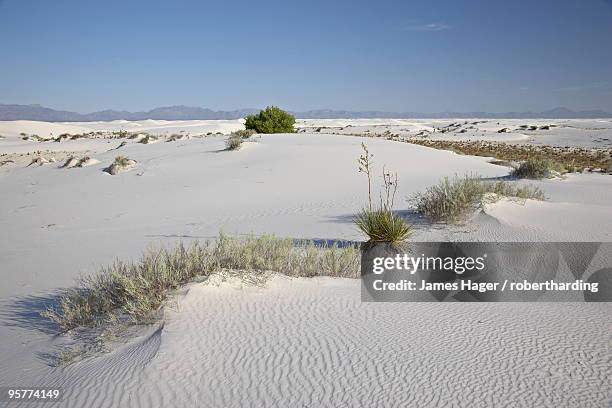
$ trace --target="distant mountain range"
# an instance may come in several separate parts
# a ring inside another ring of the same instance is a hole
[[[126,120],[144,120],[148,119],[163,120],[200,120],[239,119],[259,111],[259,109],[242,109],[230,111],[214,111],[206,108],[183,106],[160,107],[144,112],[135,112],[108,110],[84,114],[73,112],[56,110],[38,105],[0,104],[0,120],[30,120],[54,122],[76,122]],[[533,118],[560,119],[579,118],[583,119],[594,118],[611,118],[612,114],[599,110],[575,111],[560,107],[542,112],[507,112],[501,113],[479,112],[452,112],[430,113],[402,112],[326,110],[313,110],[302,112],[290,112],[297,117],[303,119],[363,118],[505,118],[510,119],[517,118]]]

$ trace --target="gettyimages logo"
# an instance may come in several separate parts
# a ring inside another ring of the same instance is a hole
[[[457,257],[425,256],[425,254],[416,257],[405,254],[398,254],[394,257],[377,257],[373,259],[373,266],[372,270],[374,274],[381,274],[387,269],[394,269],[403,270],[411,274],[413,274],[422,269],[432,269],[448,271],[453,271],[458,275],[475,270],[482,271],[485,267],[485,263],[486,253],[481,256],[476,258],[470,257]]]
[[[389,243],[367,243],[362,246],[362,301],[581,301],[612,301],[612,243],[492,243],[470,242],[463,243],[438,242],[434,243],[411,243],[400,247]]]

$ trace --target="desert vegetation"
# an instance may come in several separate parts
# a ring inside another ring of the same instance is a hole
[[[154,142],[158,141],[158,138],[147,134],[139,140],[139,143],[146,144],[154,143]]]
[[[166,142],[171,142],[187,139],[191,138],[189,134],[179,133],[172,133],[166,140]]]
[[[226,141],[226,150],[236,150],[240,149],[241,146],[245,139],[241,136],[239,135],[231,134]]]
[[[242,129],[240,130],[239,130],[232,132],[232,136],[233,135],[239,136],[245,139],[249,139],[249,138],[257,133],[254,129]]]
[[[238,130],[231,133],[226,141],[226,150],[237,150],[241,147],[243,142],[248,139],[256,133],[253,129],[244,129],[242,130]]]
[[[93,131],[73,134],[67,133],[62,133],[57,136],[50,135],[49,137],[42,137],[36,134],[29,134],[22,132],[19,134],[22,140],[30,140],[40,142],[61,142],[65,140],[94,139],[100,138],[109,139],[124,138],[133,139],[140,136],[144,137],[148,134],[141,132],[132,133],[122,130],[118,131]]]
[[[278,238],[272,235],[239,239],[222,235],[215,241],[196,242],[188,246],[180,243],[172,249],[149,250],[138,262],[118,262],[103,268],[95,275],[83,278],[76,287],[63,291],[57,306],[46,310],[42,314],[57,324],[61,331],[65,332],[81,326],[92,327],[116,323],[136,323],[149,320],[162,305],[172,290],[197,278],[204,278],[220,271],[233,276],[262,282],[273,272],[294,276],[312,277],[317,276],[329,276],[353,278],[359,277],[359,251],[356,247],[325,243],[318,245],[312,241],[300,241]]]
[[[490,157],[506,161],[525,161],[531,159],[549,160],[567,172],[573,172],[587,170],[597,170],[606,171],[612,163],[612,148],[596,148],[564,147],[541,145],[522,145],[491,141],[456,141],[409,138],[407,142],[433,148],[452,151],[461,154]]]
[[[532,186],[518,186],[505,181],[485,181],[474,175],[466,175],[461,177],[455,176],[452,180],[446,177],[437,184],[428,188],[425,192],[413,195],[409,200],[415,211],[425,215],[435,222],[457,222],[461,221],[485,202],[494,201],[502,197],[511,197],[522,199],[544,200],[545,196],[540,188]]]
[[[107,168],[104,171],[112,175],[116,175],[120,173],[128,170],[136,164],[136,161],[128,158],[124,156],[118,155],[115,159],[113,163]]]
[[[510,174],[518,178],[524,178],[535,179],[550,178],[558,174],[565,172],[564,166],[549,159],[540,157],[538,158],[531,158],[519,164]]]
[[[275,106],[270,106],[255,115],[248,116],[246,119],[245,126],[247,130],[252,130],[258,133],[268,134],[273,133],[294,133],[295,117]]]
[[[383,191],[380,195],[380,200],[378,206],[374,206],[372,198],[372,174],[373,156],[369,151],[366,145],[362,142],[361,146],[363,151],[358,160],[358,171],[366,175],[368,186],[368,206],[360,211],[355,217],[354,221],[357,227],[368,237],[370,242],[399,242],[404,241],[412,235],[412,228],[405,220],[393,211],[393,207],[398,183],[397,174],[387,173],[383,167]]]

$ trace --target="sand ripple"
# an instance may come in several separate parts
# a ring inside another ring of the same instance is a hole
[[[548,304],[509,303],[505,304],[362,304],[359,299],[359,282],[339,279],[290,279],[279,276],[265,288],[237,288],[228,284],[220,286],[194,285],[174,310],[168,311],[165,327],[143,340],[107,356],[72,366],[63,371],[65,385],[71,389],[65,406],[203,406],[207,407],[286,406],[417,406],[588,407],[605,406],[612,390],[611,307],[605,304],[552,303]]]

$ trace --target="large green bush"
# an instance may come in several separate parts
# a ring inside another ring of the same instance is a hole
[[[246,129],[251,129],[259,133],[267,134],[270,133],[291,133],[295,132],[293,125],[295,122],[295,117],[277,107],[271,106],[255,115],[247,116],[245,125]]]

